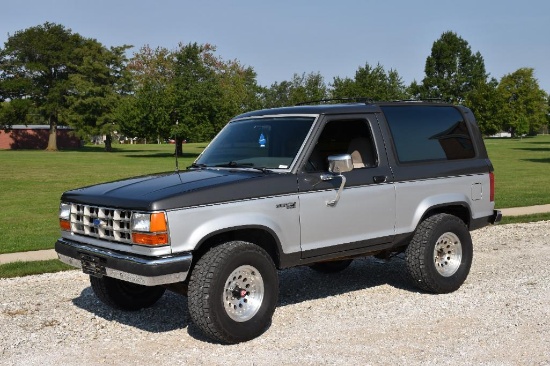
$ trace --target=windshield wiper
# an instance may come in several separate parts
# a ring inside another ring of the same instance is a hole
[[[222,167],[239,168],[252,169],[262,171],[264,174],[272,171],[264,167],[255,167],[253,163],[238,163],[235,161],[230,161],[230,162],[222,164],[214,165],[217,167]]]
[[[190,167],[189,165],[187,168],[188,169],[192,168],[201,169],[209,167],[205,164],[197,163],[192,163]]]

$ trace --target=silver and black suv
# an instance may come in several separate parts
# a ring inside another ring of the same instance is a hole
[[[494,209],[494,184],[493,169],[472,112],[464,107],[438,103],[414,102],[382,102],[311,105],[255,111],[234,117],[187,170],[128,179],[65,192],[61,198],[59,217],[62,234],[55,247],[61,260],[89,274],[93,291],[105,303],[119,309],[136,310],[153,305],[167,289],[186,290],[191,319],[208,336],[222,343],[237,343],[257,337],[269,326],[278,298],[278,269],[304,265],[326,272],[344,270],[355,257],[375,255],[386,256],[403,252],[407,270],[416,286],[425,291],[443,293],[457,290],[468,276],[473,253],[470,231],[499,221],[502,215]]]

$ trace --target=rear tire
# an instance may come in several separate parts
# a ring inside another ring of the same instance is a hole
[[[199,259],[191,274],[188,292],[188,306],[191,317],[195,325],[207,336],[219,342],[231,344],[247,341],[260,335],[269,327],[278,299],[278,280],[276,268],[270,256],[262,248],[250,243],[238,241],[232,241],[211,249]]]
[[[166,288],[159,286],[145,286],[128,282],[113,278],[107,277],[99,277],[90,276],[91,287],[96,295],[102,302],[111,307],[118,309],[130,311],[136,311],[141,309],[150,307],[156,303],[164,294]]]
[[[435,293],[449,293],[455,291],[463,284],[467,277],[472,263],[473,253],[473,247],[471,237],[468,229],[462,220],[455,216],[447,214],[438,214],[428,218],[420,223],[414,235],[405,252],[405,258],[407,270],[415,286],[423,290]]]

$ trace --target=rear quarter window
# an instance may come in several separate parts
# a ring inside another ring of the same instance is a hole
[[[476,157],[470,133],[462,115],[457,109],[451,106],[383,106],[382,108],[390,129],[399,162],[405,163],[423,161],[468,159]]]

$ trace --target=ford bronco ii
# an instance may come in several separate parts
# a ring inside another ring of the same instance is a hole
[[[61,260],[89,274],[93,291],[105,303],[118,309],[135,310],[152,306],[168,288],[186,288],[191,319],[206,335],[222,343],[237,343],[257,337],[269,327],[278,299],[278,270],[304,264],[325,272],[345,270],[355,257],[404,253],[406,269],[416,286],[427,292],[446,293],[457,290],[467,278],[472,260],[473,250],[470,231],[500,221],[501,213],[494,209],[494,175],[481,134],[471,111],[464,107],[440,103],[402,101],[308,105],[248,112],[232,119],[187,170],[133,178],[69,191],[62,195],[59,213],[61,237],[54,246]]]

